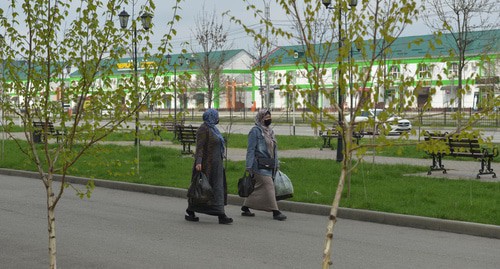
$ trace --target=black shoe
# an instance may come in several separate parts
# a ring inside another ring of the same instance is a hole
[[[240,214],[243,216],[250,217],[254,217],[255,215],[256,214],[249,211],[244,211]]]
[[[228,217],[225,215],[223,216],[219,216],[219,224],[231,224],[233,221],[233,219]]]
[[[287,219],[287,218],[284,214],[280,213],[277,215],[273,215],[273,219],[276,220],[283,221]]]
[[[199,220],[199,218],[194,215],[196,214],[192,211],[186,210],[187,215],[185,215],[185,220],[194,222],[198,222]]]
[[[240,214],[243,216],[249,217],[253,217],[256,215],[250,211],[248,207],[244,206],[242,206],[241,209],[243,212]]]
[[[185,220],[193,222],[197,222],[199,221],[199,217],[193,216],[185,215]]]

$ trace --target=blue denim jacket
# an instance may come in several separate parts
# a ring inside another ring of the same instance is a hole
[[[250,131],[248,137],[248,142],[246,160],[246,167],[248,171],[250,168],[253,173],[259,174],[267,176],[272,176],[277,171],[278,163],[278,159],[277,148],[275,144],[274,151],[274,156],[271,156],[270,152],[268,151],[263,132],[260,127],[254,126]],[[259,169],[257,163],[257,158],[275,158],[275,165],[274,169]]]

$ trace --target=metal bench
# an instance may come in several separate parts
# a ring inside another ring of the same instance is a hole
[[[185,123],[182,121],[178,121],[177,124],[173,121],[171,120],[166,120],[168,121],[164,121],[159,124],[155,125],[152,125],[153,137],[156,138],[160,138],[160,141],[163,141],[163,138],[161,136],[161,132],[165,130],[165,131],[169,131],[174,133],[174,139],[175,139],[177,134],[176,130],[176,126],[182,125]]]
[[[34,121],[33,124],[34,129],[33,134],[33,141],[36,143],[40,143],[46,139],[48,139],[52,137],[55,137],[57,142],[59,142],[59,140],[62,136],[64,133],[63,131],[55,128],[53,122]]]
[[[176,129],[177,137],[178,141],[182,144],[183,148],[181,153],[184,154],[193,154],[193,152],[191,149],[191,145],[195,143],[196,143],[196,135],[198,128],[191,125],[187,126],[183,125],[178,125]]]
[[[433,157],[433,162],[428,172],[429,176],[434,171],[442,171],[446,175],[446,170],[442,163],[442,159],[444,156],[463,157],[467,157],[481,160],[481,168],[475,178],[479,179],[481,175],[486,175],[491,174],[493,178],[496,178],[496,174],[491,167],[491,162],[494,157],[498,156],[498,148],[495,147],[491,148],[487,148],[480,144],[479,138],[461,138],[454,135],[450,135],[447,133],[433,133],[425,132],[425,141],[436,143],[440,143],[446,147],[443,149],[435,144],[438,149],[425,152]]]
[[[319,136],[323,138],[323,144],[319,150],[323,150],[323,148],[327,147],[331,148],[331,140],[334,138],[338,138],[340,134],[340,133],[337,128],[332,128],[324,131],[320,130],[319,132]],[[353,132],[353,133],[352,137],[356,140],[356,144],[360,145],[359,144],[359,142],[364,135],[363,133],[359,132]]]

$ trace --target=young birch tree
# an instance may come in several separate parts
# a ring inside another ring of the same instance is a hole
[[[272,29],[272,33],[280,38],[289,39],[297,38],[305,56],[297,58],[296,67],[304,72],[309,82],[309,89],[299,90],[301,94],[313,94],[324,97],[333,108],[333,112],[321,109],[313,97],[309,99],[314,102],[306,101],[306,106],[310,111],[314,126],[326,127],[313,116],[322,113],[327,118],[338,122],[338,129],[343,137],[341,171],[336,192],[334,198],[327,227],[323,257],[323,268],[328,268],[332,263],[331,258],[333,234],[338,210],[344,187],[345,180],[352,171],[353,152],[361,154],[369,147],[376,147],[388,143],[384,136],[387,132],[382,125],[382,135],[375,144],[359,146],[352,142],[352,134],[358,128],[353,120],[346,122],[344,112],[345,98],[336,99],[340,96],[344,97],[348,93],[352,96],[358,94],[358,89],[377,88],[372,85],[392,83],[382,78],[383,72],[372,72],[373,67],[378,65],[383,54],[387,53],[406,25],[411,24],[419,13],[416,2],[412,0],[397,1],[385,0],[362,1],[354,10],[350,10],[347,1],[332,2],[330,17],[324,23],[331,26],[332,34],[328,35],[318,29],[317,19],[323,8],[321,0],[306,0],[302,2],[290,0],[276,0],[277,4],[290,16],[297,27],[293,32],[279,27],[262,17],[262,11],[248,1],[244,0],[248,7],[259,21]],[[374,107],[377,97],[369,96],[360,100],[352,109],[355,116],[363,110]],[[263,40],[262,36],[257,33],[236,17],[231,17],[232,21],[240,25],[257,40]],[[298,91],[292,84],[293,78],[288,75],[281,78],[282,90]],[[348,69],[352,70],[355,79],[353,88],[348,87],[345,75]],[[355,60],[349,56],[352,47],[355,43],[360,50],[359,55],[360,60]],[[411,102],[411,93],[404,93],[403,100],[399,105],[408,106]],[[321,44],[314,44],[315,37],[321,37]],[[338,73],[337,79],[333,79],[334,67]],[[413,81],[402,81],[403,87]],[[374,95],[378,96],[378,92],[373,92]],[[295,53],[290,50],[289,54]],[[408,138],[404,135],[402,139]]]
[[[0,10],[0,26],[4,29],[6,42],[0,51],[4,69],[1,81],[4,100],[12,96],[18,98],[19,102],[2,102],[2,110],[8,115],[4,130],[35,167],[46,192],[48,234],[49,268],[57,268],[56,225],[55,210],[66,188],[71,186],[81,198],[90,196],[94,186],[91,180],[83,190],[66,182],[67,171],[97,143],[128,121],[145,102],[146,98],[161,98],[161,92],[157,92],[153,86],[155,77],[166,72],[163,54],[170,49],[169,44],[175,31],[173,26],[180,18],[176,12],[181,0],[175,1],[172,20],[164,26],[167,30],[157,54],[147,53],[153,49],[150,40],[151,30],[142,30],[137,14],[132,14],[132,24],[140,34],[135,38],[130,28],[122,31],[118,22],[118,12],[130,5],[136,6],[137,1],[119,0],[102,1],[98,0],[78,1],[31,0],[17,1],[11,0],[7,10]],[[112,89],[112,75],[116,73],[120,60],[127,55],[126,45],[132,40],[141,45],[144,60],[139,63],[139,76],[131,75],[132,66],[128,66],[129,72],[117,78],[121,81],[129,80],[131,84],[123,83]],[[62,128],[63,132],[58,144],[47,128],[49,121]],[[11,127],[18,122],[22,123],[24,138],[18,140],[11,132]],[[154,14],[155,6],[152,0],[140,8],[140,14]],[[67,66],[79,73],[79,79],[68,81]],[[71,102],[75,104],[76,109],[72,115],[68,114],[62,104]],[[34,131],[41,132],[41,143],[35,143]],[[36,131],[34,121],[43,123],[45,127]],[[101,109],[106,109],[110,114],[105,117],[101,115]],[[54,182],[56,174],[60,175],[60,185]]]
[[[224,50],[229,49],[228,36],[227,30],[223,23],[219,21],[215,11],[215,10],[209,15],[203,11],[197,18],[196,17],[194,35],[197,42],[201,49],[200,56],[196,60],[196,64],[200,70],[200,75],[196,77],[203,83],[207,90],[207,98],[208,108],[212,108],[214,98],[218,97],[214,95],[214,91],[220,81],[220,77],[222,74],[223,66],[225,59]]]

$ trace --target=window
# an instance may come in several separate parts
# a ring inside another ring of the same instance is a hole
[[[164,77],[156,76],[155,79],[155,85],[156,89],[158,89],[162,87],[164,81]]]
[[[364,67],[362,67],[360,77],[361,75],[361,77],[363,81],[367,81],[371,79],[371,71],[368,66],[367,68],[366,66]]]
[[[330,69],[332,70],[332,74],[331,78],[332,76],[332,81],[338,81],[338,70],[339,69],[335,68]]]
[[[270,74],[269,81],[270,84],[275,85],[279,84],[280,81],[281,83],[281,76],[282,76],[280,72],[276,71],[272,73],[271,72],[267,72]]]
[[[448,73],[448,77],[451,78],[457,77],[458,73],[458,63],[451,63],[450,65],[449,63]]]
[[[398,65],[394,65],[390,67],[389,73],[392,79],[394,80],[398,80],[400,76],[400,67]]]
[[[494,76],[495,76],[496,72],[495,71],[495,63],[492,61],[487,61],[483,63],[483,65],[482,72],[483,76],[489,76],[487,77]]]
[[[431,77],[431,70],[429,65],[425,64],[419,64],[418,67],[418,78],[423,79],[430,79]]]
[[[296,70],[296,72],[295,76],[297,80],[300,80],[307,79],[307,71],[303,70]]]

